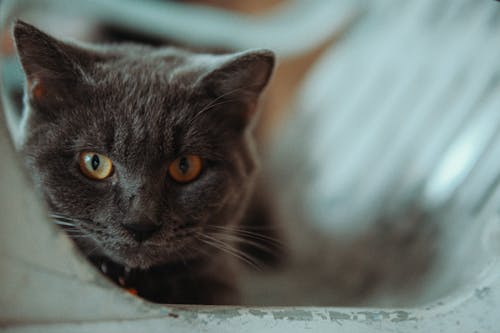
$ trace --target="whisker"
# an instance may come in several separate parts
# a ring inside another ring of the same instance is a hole
[[[249,260],[236,253],[235,253],[228,248],[226,247],[206,239],[200,239],[200,241],[204,242],[204,243],[213,247],[216,249],[228,254],[246,263],[251,266],[256,268],[259,269],[259,267]]]
[[[51,217],[58,218],[68,218],[65,216],[60,214],[54,213],[48,215]]]
[[[49,215],[50,217],[60,221],[62,221],[70,223],[75,223],[79,224],[83,222],[92,222],[92,220],[83,217],[67,216],[62,214],[54,213]]]
[[[254,268],[258,270],[262,269],[255,260],[254,258],[238,249],[223,241],[214,237],[205,234],[199,233],[198,234],[201,238],[198,239],[212,246],[239,259]]]
[[[240,235],[241,236],[245,236],[251,238],[255,240],[266,241],[276,246],[282,247],[284,246],[283,242],[282,242],[277,239],[255,232],[250,231],[240,228],[237,227],[219,226],[210,225],[206,228],[219,229],[217,230],[232,232]]]
[[[57,219],[69,221],[75,221],[75,218],[59,214],[50,214],[50,217]]]
[[[200,114],[204,113],[205,112],[209,109],[213,107],[216,102],[224,98],[225,97],[230,96],[230,95],[240,91],[243,88],[236,88],[232,90],[219,96],[214,99],[205,107],[195,115],[196,117]]]
[[[216,103],[210,104],[209,107],[204,108],[204,109],[196,114],[195,119],[200,116],[202,115],[208,111],[218,106],[230,103],[238,100],[236,99],[228,99],[230,100],[226,100]]]
[[[270,254],[274,252],[272,247],[271,246],[267,246],[261,242],[256,241],[251,239],[244,238],[237,235],[222,233],[211,234],[216,235],[222,238],[225,238],[231,241],[231,240],[239,243],[244,244],[250,245],[261,250]]]
[[[86,235],[88,234],[81,232],[83,231],[77,230],[65,230],[66,233],[71,236],[72,235]]]
[[[227,100],[217,103],[217,102],[225,97],[226,97],[239,92],[245,90],[245,88],[236,88],[215,98],[210,102],[202,109],[197,113],[195,115],[191,120],[190,123],[191,124],[208,111],[217,106],[228,103],[233,102],[239,100],[235,98]]]
[[[89,235],[79,234],[81,235],[69,235],[69,237],[73,239],[74,238],[93,238]]]
[[[58,225],[65,226],[75,227],[76,225],[72,223],[67,222],[63,221],[55,220],[53,222]]]
[[[98,250],[98,246],[95,246],[93,249],[86,253],[86,256],[90,256],[92,254],[97,250]]]

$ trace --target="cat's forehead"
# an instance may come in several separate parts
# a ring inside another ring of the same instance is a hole
[[[178,137],[183,133],[177,123],[183,123],[175,115],[176,111],[183,111],[160,106],[156,107],[155,103],[150,104],[150,97],[146,102],[142,101],[135,105],[123,103],[110,104],[99,109],[95,109],[88,112],[84,111],[88,116],[86,120],[73,125],[72,139],[76,150],[94,150],[107,155],[116,162],[133,169],[143,166],[147,168],[156,163],[175,155],[178,148]]]
[[[158,122],[170,115],[175,116],[181,113],[188,113],[192,105],[195,109],[197,104],[203,97],[195,86],[201,71],[193,65],[188,56],[175,52],[150,52],[148,53],[130,53],[117,57],[105,62],[96,63],[95,67],[91,74],[89,88],[91,97],[88,101],[90,109],[104,109],[119,116],[123,122],[133,122],[136,126],[140,126],[139,122],[153,123]]]
[[[135,157],[140,156],[149,159],[175,154],[179,148],[188,147],[203,150],[207,149],[205,136],[208,126],[200,126],[200,122],[192,121],[200,110],[211,100],[208,96],[204,96],[194,87],[200,71],[187,56],[163,54],[147,54],[140,59],[134,55],[124,56],[96,67],[87,104],[78,107],[84,115],[88,115],[87,120],[80,128],[82,142],[95,144],[97,148],[102,146],[104,152],[111,152],[125,163],[130,157],[136,164]]]
[[[153,51],[139,48],[126,51],[115,55],[108,58],[104,61],[96,63],[91,79],[95,84],[102,85],[106,85],[127,84],[133,87],[141,85],[153,85],[159,89],[172,85],[187,87],[192,87],[198,79],[206,70],[202,62],[196,61],[197,57],[190,53],[171,48],[161,49]]]

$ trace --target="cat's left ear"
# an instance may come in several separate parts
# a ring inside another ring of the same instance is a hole
[[[216,56],[217,59],[214,67],[201,81],[208,94],[219,102],[228,104],[235,103],[239,104],[239,115],[245,123],[249,120],[255,112],[258,99],[260,95],[268,83],[272,74],[275,63],[275,56],[273,52],[268,50],[252,50],[230,55]]]
[[[13,34],[19,57],[27,79],[28,96],[32,102],[42,105],[50,105],[66,98],[71,95],[71,91],[75,86],[83,81],[83,74],[85,66],[89,63],[90,57],[86,51],[75,45],[61,41],[45,33],[33,26],[25,22],[19,20],[15,22],[13,29]]]

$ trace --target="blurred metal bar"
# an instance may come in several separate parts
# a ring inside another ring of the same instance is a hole
[[[266,48],[272,49],[282,56],[293,56],[317,47],[360,15],[364,0],[348,1],[295,1],[265,16],[254,17],[206,7],[165,1],[103,0],[82,0],[75,2],[56,0],[5,0],[0,15],[0,22],[7,24],[8,20],[28,11],[43,11],[49,8],[56,8],[61,12],[74,13],[121,26],[130,28],[135,31],[141,31],[151,36],[166,37],[203,47],[222,47],[233,49]]]

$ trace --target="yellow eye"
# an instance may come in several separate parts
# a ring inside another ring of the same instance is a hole
[[[201,172],[202,168],[202,160],[199,156],[193,155],[186,155],[178,158],[172,162],[169,166],[168,171],[170,175],[176,182],[183,183],[191,182],[197,178]]]
[[[98,180],[102,180],[108,177],[112,174],[113,169],[113,165],[111,160],[107,157],[103,155],[93,152],[81,152],[79,158],[79,163],[82,173],[86,176],[91,179]]]

